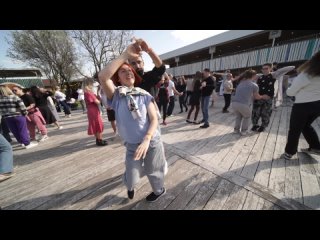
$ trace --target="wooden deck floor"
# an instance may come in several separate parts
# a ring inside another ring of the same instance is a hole
[[[145,176],[136,189],[135,199],[129,201],[121,178],[124,170],[124,159],[125,149],[119,139],[111,139],[107,147],[96,147],[94,139],[86,134],[87,117],[79,112],[72,112],[72,118],[62,118],[64,129],[60,130],[49,128],[50,139],[27,151],[14,144],[14,161],[16,176],[6,181],[0,183],[0,206],[4,209],[168,209],[206,209],[320,209],[320,157],[299,153],[290,161],[278,158],[284,151],[291,108],[291,103],[287,102],[280,108],[273,112],[269,126],[265,132],[242,137],[233,133],[234,117],[232,111],[227,114],[221,113],[223,99],[220,97],[214,108],[210,108],[210,128],[200,130],[199,125],[186,124],[185,119],[186,113],[176,115],[167,119],[169,124],[162,128],[162,138],[165,145],[166,156],[170,166],[165,181],[167,193],[155,203],[147,203],[144,198],[152,190]],[[110,124],[105,120],[105,137],[111,137]],[[314,125],[320,136],[320,122],[318,118]],[[306,143],[302,136],[299,147],[305,147]],[[174,112],[178,112],[177,102]]]

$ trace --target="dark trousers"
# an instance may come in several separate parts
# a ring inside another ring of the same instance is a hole
[[[179,96],[179,103],[181,111],[182,113],[183,109],[183,105],[185,108],[187,112],[188,107],[187,109],[187,106],[185,102],[186,94],[185,92],[182,96]]]
[[[230,106],[231,98],[231,94],[224,94],[225,105],[223,109],[224,111],[228,110],[229,106]]]
[[[62,106],[64,110],[64,113],[67,115],[71,114],[70,109],[70,108],[66,102],[65,100],[63,101],[58,102],[62,105]]]
[[[319,139],[317,134],[311,125],[316,118],[320,116],[320,101],[304,103],[293,104],[290,120],[290,123],[288,136],[287,143],[285,148],[285,152],[294,155],[297,151],[300,135],[302,133],[308,143],[310,148],[312,148],[320,150],[320,144]]]
[[[189,120],[194,109],[195,107],[196,109],[194,117],[194,121],[198,120],[197,119],[198,114],[200,109],[200,104],[196,105],[191,105],[191,108],[188,113],[187,119]]]
[[[173,96],[171,96],[169,100],[169,105],[167,111],[167,116],[170,116],[172,114],[175,104],[175,97]]]
[[[1,119],[0,132],[8,142],[12,142],[11,136],[10,135],[10,131],[8,127],[4,118],[2,117]]]
[[[189,102],[193,92],[191,91],[186,91],[186,95],[185,102],[187,105],[190,105]]]
[[[160,113],[161,111],[161,107],[163,107],[162,111],[163,115],[163,121],[165,121],[167,112],[168,100],[164,100],[162,99],[160,100],[158,101],[160,102],[157,102]]]

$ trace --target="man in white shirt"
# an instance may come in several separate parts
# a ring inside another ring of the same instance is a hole
[[[83,112],[84,115],[86,112],[86,107],[84,99],[84,92],[82,88],[80,86],[78,90],[77,89],[78,97],[78,101],[80,102]]]
[[[174,94],[176,94],[180,96],[184,94],[182,93],[180,93],[176,90],[174,82],[171,80],[173,76],[171,75],[173,74],[168,74],[169,80],[168,88],[169,98],[169,104],[167,112],[167,116],[172,116],[172,113],[175,105],[175,101]]]
[[[70,119],[71,115],[70,109],[67,103],[66,102],[66,95],[60,91],[60,87],[58,86],[57,85],[56,90],[54,96],[57,101],[62,105],[63,109],[64,109],[65,117],[69,117]]]

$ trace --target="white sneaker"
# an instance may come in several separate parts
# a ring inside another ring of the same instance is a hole
[[[30,142],[30,144],[25,146],[26,150],[27,149],[34,147],[38,145],[38,143],[32,142]]]
[[[42,135],[40,139],[39,138],[39,142],[42,142],[48,139],[49,137],[46,135]]]
[[[60,130],[63,129],[63,126],[60,126],[56,129]]]

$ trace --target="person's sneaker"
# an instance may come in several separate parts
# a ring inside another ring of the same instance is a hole
[[[256,125],[252,127],[251,130],[252,131],[257,131],[259,127],[260,129],[260,126],[258,125]]]
[[[223,110],[222,113],[229,113],[229,111],[227,110]]]
[[[134,190],[130,191],[128,189],[127,194],[129,199],[133,199],[134,195]]]
[[[104,146],[108,145],[108,142],[105,140],[100,139],[96,139],[96,145],[99,146]]]
[[[63,129],[63,126],[60,126],[56,129],[60,130]]]
[[[178,114],[183,113],[183,111],[179,111],[181,112],[178,112]]]
[[[320,150],[312,148],[302,148],[301,151],[302,152],[310,154],[315,154],[320,155]]]
[[[4,181],[14,176],[16,174],[12,172],[10,173],[8,173],[0,174],[0,182]]]
[[[30,144],[29,145],[25,145],[25,149],[29,149],[38,145],[38,143],[34,142],[30,142]]]
[[[208,128],[209,126],[209,124],[205,124],[201,126],[199,127],[201,128]]]
[[[185,121],[188,123],[194,123],[188,119]]]
[[[40,139],[39,138],[39,142],[42,142],[50,138],[46,135],[42,135]]]
[[[167,124],[164,120],[161,125],[162,125],[166,126]]]
[[[157,195],[154,193],[153,192],[146,197],[146,201],[149,202],[155,202],[162,196],[166,193],[166,189],[164,187],[163,190],[161,194]]]
[[[265,129],[265,127],[261,126],[256,130],[259,132],[263,132]]]
[[[279,157],[287,160],[291,160],[293,156],[293,155],[286,153],[284,153]]]

